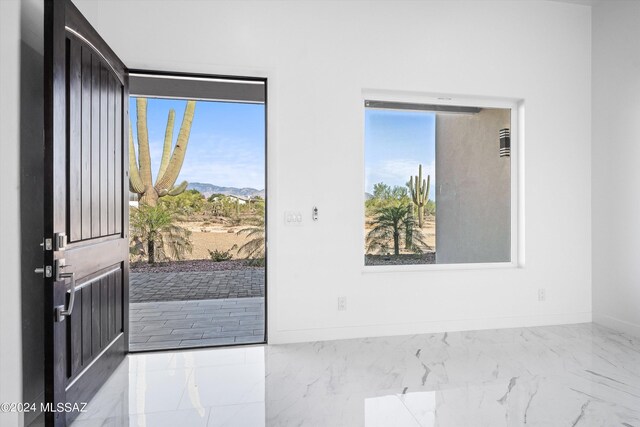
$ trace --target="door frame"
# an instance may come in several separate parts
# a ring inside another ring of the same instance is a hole
[[[269,77],[257,76],[243,76],[223,74],[215,74],[194,72],[174,71],[150,69],[141,69],[131,68],[127,70],[129,74],[186,78],[197,79],[210,79],[229,80],[253,82],[260,82],[264,84],[264,93],[265,97],[264,106],[264,150],[265,158],[264,162],[265,220],[265,229],[264,292],[264,340],[259,342],[226,344],[222,345],[203,346],[181,347],[178,349],[166,349],[140,350],[131,353],[139,353],[162,352],[180,350],[186,350],[220,348],[259,345],[268,345],[268,266],[269,242],[268,223],[269,188],[268,181],[269,162],[268,139],[269,130],[268,125],[269,98],[268,89]],[[235,102],[233,101],[219,101],[222,102]]]

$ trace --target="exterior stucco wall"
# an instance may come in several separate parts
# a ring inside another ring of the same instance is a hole
[[[436,263],[447,263],[510,262],[510,161],[511,157],[499,157],[499,129],[510,128],[510,111],[505,109],[484,109],[476,114],[436,114]]]

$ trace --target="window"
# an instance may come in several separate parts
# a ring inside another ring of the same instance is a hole
[[[498,106],[482,106],[400,102],[385,100],[365,99],[365,201],[364,242],[366,266],[385,265],[510,263],[514,253],[511,229],[514,216],[512,205],[512,169],[510,149],[513,108]]]

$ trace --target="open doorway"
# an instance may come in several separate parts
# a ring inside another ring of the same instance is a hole
[[[265,315],[266,263],[266,81],[262,79],[175,75],[131,71],[129,107],[130,131],[130,191],[129,240],[130,244],[129,351],[142,351],[260,343],[266,342]]]

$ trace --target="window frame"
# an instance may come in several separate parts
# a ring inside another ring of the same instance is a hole
[[[403,91],[363,89],[359,105],[361,116],[361,151],[362,155],[361,218],[360,248],[366,240],[364,207],[366,199],[365,174],[366,169],[365,148],[365,123],[366,101],[377,101],[410,103],[449,106],[509,109],[511,114],[510,166],[511,170],[510,197],[510,261],[504,262],[495,262],[432,264],[378,265],[365,265],[365,251],[361,256],[362,268],[362,273],[411,272],[447,270],[500,269],[524,268],[524,154],[524,100],[515,98],[459,95],[460,94],[423,93]],[[496,155],[498,155],[498,145],[496,141]]]

